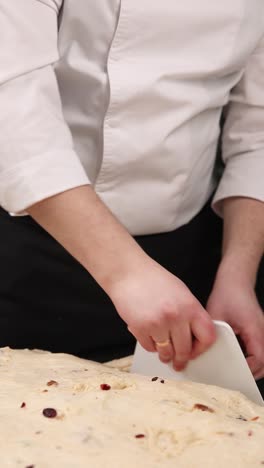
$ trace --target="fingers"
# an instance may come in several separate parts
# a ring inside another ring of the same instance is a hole
[[[253,375],[256,380],[264,377],[264,355],[263,328],[261,327],[257,328],[250,326],[248,326],[247,329],[241,331],[241,338],[245,346],[248,355],[247,360],[248,364]]]
[[[207,350],[214,342],[216,338],[216,331],[213,323],[208,316],[204,313],[201,314],[191,323],[186,320],[176,320],[170,325],[169,330],[158,336],[154,334],[153,340],[157,343],[156,346],[161,361],[166,363],[172,360],[175,371],[182,371],[186,366],[189,360],[195,358]],[[159,345],[159,342],[164,342],[164,345]],[[169,337],[170,335],[171,342],[169,342]],[[195,340],[193,343],[193,337],[194,336]]]
[[[159,359],[163,362],[166,363],[170,362],[173,358],[174,352],[172,342],[171,343],[169,332],[167,331],[168,332],[164,333],[162,338],[162,340],[160,334],[158,338],[157,335],[155,338],[153,337],[155,344],[156,349],[159,355]]]
[[[248,364],[253,375],[255,379],[256,380],[260,380],[258,379],[264,378],[264,367],[263,363],[261,363],[253,356],[249,356],[247,359]]]
[[[257,360],[255,356],[250,356],[246,359],[251,371],[254,376],[258,373],[262,366],[261,365],[258,360]]]
[[[154,341],[147,335],[141,332],[137,332],[135,329],[128,327],[128,329],[134,336],[139,342],[144,349],[150,352],[154,352],[156,351],[156,347]]]
[[[182,322],[172,326],[171,335],[172,342],[174,350],[173,366],[176,371],[182,371],[186,366],[190,358],[191,353],[192,349],[192,335],[189,323],[187,322]]]
[[[194,303],[191,308],[185,310],[185,314],[173,310],[156,320],[152,318],[152,323],[146,323],[145,327],[128,328],[129,330],[146,350],[152,352],[157,351],[161,362],[166,363],[173,361],[174,370],[180,371],[184,369],[190,359],[193,359],[208,349],[209,346],[215,341],[216,335],[213,323],[207,314],[199,303]],[[193,346],[193,337],[196,339]]]
[[[194,359],[203,353],[215,342],[216,338],[216,332],[214,324],[207,314],[202,314],[204,315],[199,315],[199,317],[193,320],[191,324],[191,328],[194,339],[193,346],[190,359]]]
[[[254,376],[256,381],[260,380],[260,379],[264,378],[264,365]]]

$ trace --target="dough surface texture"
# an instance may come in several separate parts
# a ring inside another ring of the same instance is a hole
[[[215,387],[187,382],[162,381],[160,377],[156,379],[129,374],[120,370],[65,354],[56,354],[35,350],[13,350],[4,347],[0,351],[1,384],[0,389],[0,419],[1,423],[0,442],[0,468],[188,468],[252,468],[264,466],[264,408],[253,404],[241,394]],[[121,368],[128,368],[129,362],[123,361]]]

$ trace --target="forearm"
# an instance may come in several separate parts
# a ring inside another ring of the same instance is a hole
[[[140,267],[148,258],[131,236],[115,218],[108,209],[101,201],[90,186],[83,186],[65,192],[45,200],[27,209],[31,216],[86,268],[108,294],[114,281],[116,283],[131,271]]]
[[[234,274],[239,274],[245,278],[245,280],[255,284],[258,267],[264,251],[264,203],[253,199],[245,198],[236,197],[232,198],[227,198],[223,203],[224,228],[223,243],[223,258],[221,264],[221,271],[226,268],[233,269]]]
[[[85,267],[110,297],[120,317],[127,325],[130,331],[147,351],[158,351],[160,359],[166,362],[173,360],[175,370],[182,370],[191,357],[195,357],[208,349],[215,339],[215,330],[210,317],[184,284],[177,278],[149,257],[138,245],[132,237],[115,218],[97,196],[91,187],[87,185],[60,194],[45,200],[27,209],[29,214],[41,225]],[[167,342],[166,347],[158,348],[157,342]]]
[[[240,340],[250,368],[255,378],[258,379],[264,377],[264,315],[256,296],[255,289],[257,270],[264,251],[264,203],[253,199],[238,198],[226,198],[223,205],[224,223],[223,256],[219,266],[214,285],[207,304],[207,311],[213,319],[227,322],[233,329]]]

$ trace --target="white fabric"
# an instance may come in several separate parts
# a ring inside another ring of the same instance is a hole
[[[132,234],[145,234],[172,230],[189,221],[202,207],[215,187],[212,175],[219,132],[219,120],[222,107],[231,102],[224,134],[224,158],[226,168],[215,197],[216,209],[221,209],[221,200],[230,196],[246,196],[264,201],[264,88],[263,84],[264,52],[264,0],[222,0],[216,3],[209,0],[162,1],[142,0],[64,0],[0,0],[1,59],[0,76],[0,203],[9,212],[19,213],[35,202],[77,186],[91,183],[101,198]]]

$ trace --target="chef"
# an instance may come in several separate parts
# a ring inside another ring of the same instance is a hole
[[[256,379],[264,378],[264,318],[261,306],[264,282],[262,277],[262,296],[256,297],[257,275],[263,275],[260,266],[264,245],[264,0],[223,0],[219,3],[208,0],[163,1],[141,0],[0,0],[1,51],[0,56],[0,260],[1,270],[0,293],[0,346],[44,348],[102,360],[132,352],[136,337],[149,352],[157,352],[163,362],[172,361],[176,370],[182,370],[190,361],[209,348],[215,340],[214,319],[226,320],[241,338],[250,367]],[[225,122],[221,138],[223,169],[220,179],[214,172],[223,107],[225,110]]]

